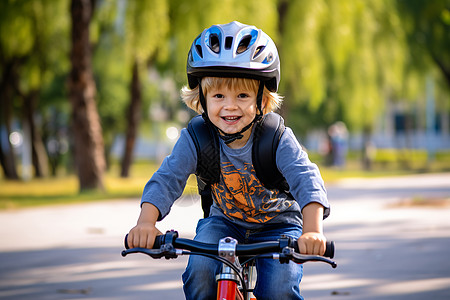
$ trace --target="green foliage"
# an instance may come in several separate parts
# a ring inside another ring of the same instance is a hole
[[[0,1],[0,40],[2,47],[2,53],[7,59],[16,56],[22,56],[28,54],[31,50],[35,39],[32,33],[33,27],[32,21],[26,13],[29,5],[24,1]],[[14,31],[14,35],[10,34]]]
[[[192,41],[206,27],[235,20],[262,28],[278,45],[281,58],[281,80],[280,93],[286,96],[283,109],[291,127],[302,134],[313,128],[328,126],[337,120],[343,120],[351,130],[370,129],[385,111],[385,102],[409,101],[409,106],[420,109],[425,93],[425,78],[432,78],[435,83],[436,108],[441,112],[450,110],[449,94],[450,44],[450,0],[222,0],[144,0],[98,0],[91,25],[91,39],[94,51],[93,66],[98,93],[97,98],[106,144],[111,143],[115,135],[125,131],[125,114],[129,101],[129,86],[132,63],[138,60],[142,76],[143,102],[142,114],[147,115],[150,101],[159,102],[174,116],[180,107],[177,94],[163,90],[160,79],[171,78],[176,82],[175,92],[182,85],[186,84],[186,58]],[[0,64],[2,68],[8,63],[15,62],[20,90],[25,93],[37,90],[40,96],[38,108],[44,124],[50,122],[50,115],[62,115],[61,119],[68,123],[69,109],[67,103],[66,80],[69,70],[70,27],[69,22],[69,0],[0,0]],[[151,79],[147,75],[149,62],[159,74]],[[15,95],[15,108],[20,110],[22,104]]]
[[[50,84],[53,79],[58,73],[67,71],[68,67],[68,59],[67,55],[69,41],[68,36],[68,21],[66,13],[68,2],[64,0],[55,2],[50,0],[22,1],[17,1],[4,1],[0,2],[0,39],[2,58],[3,63],[4,62],[16,59],[20,64],[19,71],[20,87],[23,93],[27,93],[31,90],[40,90]]]
[[[168,18],[168,9],[166,1],[155,1],[151,0],[141,1],[128,1],[124,2],[111,0],[100,2],[96,10],[94,19],[91,26],[92,39],[95,44],[93,63],[98,92],[97,102],[101,118],[106,146],[110,147],[116,135],[125,132],[127,119],[126,114],[130,100],[130,94],[129,87],[131,79],[131,68],[134,61],[138,61],[142,78],[144,106],[148,108],[149,96],[148,89],[149,83],[146,76],[148,63],[158,59],[164,60],[167,55],[165,48],[167,44]],[[142,109],[144,117],[146,111]]]
[[[144,1],[127,1],[126,14],[124,26],[125,26],[125,38],[124,43],[129,57],[131,57],[132,61],[137,60],[139,64],[144,64],[159,50],[163,50],[159,54],[164,57],[167,33],[169,29],[168,10],[168,6],[166,1],[156,0],[146,0]]]
[[[396,0],[397,10],[400,19],[407,39],[408,53],[409,74],[413,74],[415,78],[407,78],[416,82],[418,77],[424,83],[426,76],[431,76],[437,82],[435,95],[439,109],[448,111],[450,107],[449,101],[450,85],[450,50],[450,0]],[[423,94],[423,90],[412,90],[406,89],[408,97],[412,98],[416,98],[418,94]],[[410,88],[413,84],[408,82]],[[423,84],[418,86],[423,88]]]
[[[404,70],[406,66],[405,56],[408,52],[404,44],[405,39],[393,1],[361,1],[330,0],[326,1],[290,1],[286,15],[282,21],[284,29],[281,42],[282,74],[282,91],[287,95],[286,106],[300,106],[304,110],[302,114],[307,119],[323,119],[325,126],[340,119],[354,129],[359,129],[372,126],[383,109],[384,99],[399,95],[403,87]]]
[[[101,40],[97,46],[94,57],[94,70],[98,92],[97,97],[98,108],[102,119],[102,126],[104,130],[104,134],[110,135],[125,130],[125,123],[124,112],[129,101],[129,94],[128,90],[129,78],[129,69],[124,60],[123,52],[123,48],[117,47],[111,47],[108,42]]]
[[[406,161],[415,162],[419,164],[426,164],[428,159],[426,150],[408,149],[403,149],[399,150],[395,149],[379,149],[376,153],[374,160],[377,163],[386,164],[395,163],[401,161]]]

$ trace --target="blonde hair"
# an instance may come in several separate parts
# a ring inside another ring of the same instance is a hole
[[[259,81],[257,80],[245,78],[233,78],[211,77],[204,77],[201,82],[203,92],[206,98],[209,89],[217,87],[221,88],[225,87],[229,89],[243,89],[254,90],[257,94],[259,85]],[[190,108],[198,113],[203,113],[203,109],[200,103],[199,96],[199,87],[192,89],[185,85],[181,90],[181,97],[183,102]],[[278,93],[271,92],[264,86],[262,109],[264,114],[274,111],[280,107],[283,99]]]

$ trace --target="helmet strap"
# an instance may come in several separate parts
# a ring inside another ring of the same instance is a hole
[[[199,78],[198,78],[199,96],[199,100],[205,115],[207,116],[207,109],[206,100],[202,89],[201,80],[203,79]]]
[[[260,82],[257,95],[257,100],[256,98],[257,103],[257,107],[258,111],[257,114],[258,116],[258,112],[261,118],[263,114],[262,108],[262,105],[264,90],[265,85],[263,81],[260,81]]]

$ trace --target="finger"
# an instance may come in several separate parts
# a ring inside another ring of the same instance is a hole
[[[152,235],[148,235],[147,237],[146,244],[146,248],[151,249],[153,248],[154,241],[155,239]]]
[[[326,239],[318,239],[317,242],[317,250],[316,255],[321,255],[322,257],[325,253],[326,249]]]
[[[133,231],[130,231],[128,235],[127,242],[128,242],[128,246],[131,248],[134,248],[135,247],[135,243],[134,238],[135,240],[135,234],[134,236]]]
[[[132,247],[134,248],[139,247],[139,236],[135,234],[134,234],[130,240],[131,240]]]
[[[323,256],[325,254],[326,248],[326,241],[322,241],[320,248],[320,250],[319,255]]]
[[[305,254],[307,253],[307,249],[305,244],[302,239],[299,239],[298,242],[299,250],[301,254]]]
[[[131,235],[129,232],[125,237],[126,241],[125,239],[125,245],[129,247],[127,248],[132,248],[132,240]]]
[[[148,235],[145,233],[141,233],[141,234],[139,238],[139,247],[144,248],[146,248],[147,244]]]
[[[321,244],[323,244],[319,241],[315,241],[314,243],[313,250],[313,255],[320,255],[321,251]]]

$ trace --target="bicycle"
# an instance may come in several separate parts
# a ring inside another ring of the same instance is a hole
[[[256,258],[266,258],[277,259],[282,263],[288,263],[291,261],[301,264],[311,261],[318,261],[330,264],[333,268],[337,267],[337,263],[331,260],[334,256],[335,245],[333,241],[327,243],[326,251],[324,256],[308,255],[299,254],[297,241],[287,237],[282,237],[276,241],[272,241],[249,244],[238,244],[236,240],[230,237],[222,238],[218,244],[209,244],[178,237],[178,232],[171,230],[162,235],[156,237],[153,249],[139,248],[135,248],[129,249],[126,235],[125,240],[125,248],[122,252],[123,257],[129,254],[138,253],[146,254],[155,259],[159,259],[163,257],[167,259],[174,259],[181,255],[201,255],[215,259],[223,263],[222,271],[215,277],[218,284],[217,299],[224,300],[229,300],[242,299],[249,300],[256,299],[253,295],[252,291],[256,280],[256,272],[254,262]],[[243,263],[239,263],[239,259],[243,260]]]

